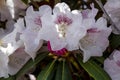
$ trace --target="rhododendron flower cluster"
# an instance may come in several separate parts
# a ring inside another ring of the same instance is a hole
[[[26,12],[26,16],[23,18],[19,18],[15,24],[14,25],[14,29],[11,33],[4,35],[5,34],[0,35],[0,45],[0,62],[2,66],[0,66],[0,77],[8,77],[8,74],[12,75],[16,74],[23,65],[27,62],[30,57],[34,60],[36,56],[36,52],[41,48],[44,42],[47,42],[48,50],[51,53],[57,56],[61,57],[72,51],[80,49],[83,53],[83,62],[85,62],[89,60],[91,56],[102,56],[103,53],[109,44],[109,42],[108,38],[111,32],[111,27],[108,28],[106,19],[102,17],[96,20],[95,18],[98,11],[94,6],[95,5],[91,4],[92,9],[82,10],[83,11],[77,10],[70,10],[69,6],[65,3],[57,3],[53,9],[50,6],[46,5],[41,6],[38,11],[35,11],[33,7],[31,6],[27,8]],[[15,64],[14,59],[18,61]]]

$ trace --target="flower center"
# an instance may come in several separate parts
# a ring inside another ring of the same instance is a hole
[[[34,32],[38,32],[41,28],[42,27],[41,18],[39,15],[38,18],[37,16],[34,20],[34,24],[35,22],[36,26],[34,26],[30,29]]]
[[[68,27],[71,23],[72,25],[72,19],[68,17],[65,15],[61,15],[57,16],[57,19],[55,20],[57,32],[59,33],[59,37],[60,37],[64,38],[66,34],[67,29],[67,25]]]

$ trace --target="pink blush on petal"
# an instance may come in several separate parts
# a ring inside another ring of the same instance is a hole
[[[41,20],[39,15],[38,17],[35,18],[34,23],[37,25],[42,26]]]
[[[91,28],[86,31],[89,33],[94,33],[101,32],[96,29],[98,28]]]
[[[120,62],[119,59],[116,63],[120,68]]]
[[[57,20],[55,22],[56,24],[60,24],[65,23],[68,25],[72,24],[72,19],[71,19],[65,15],[59,15],[58,17],[57,15]]]

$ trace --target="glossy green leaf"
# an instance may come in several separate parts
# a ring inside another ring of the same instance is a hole
[[[40,73],[37,78],[37,80],[50,80],[50,75],[54,69],[55,63],[57,59],[55,59],[45,67]]]
[[[64,59],[63,61],[58,64],[56,75],[55,80],[72,80],[72,76],[70,72],[69,66],[68,65],[65,61]]]
[[[45,58],[48,54],[49,53],[41,53],[43,54],[40,53],[35,59],[34,61],[31,59],[25,64],[19,72],[15,75],[16,77],[17,78],[22,75],[24,74],[31,68],[37,64]]]
[[[58,65],[56,75],[55,80],[62,80],[62,76],[61,78],[62,74],[62,63],[61,61]]]
[[[92,59],[94,59],[101,63],[102,65],[104,62],[105,58],[103,57],[95,57]]]
[[[79,63],[88,73],[88,74],[96,80],[111,80],[109,76],[99,65],[94,62],[95,61],[90,60],[85,63],[83,63],[82,58],[81,59],[80,55],[77,55],[77,59]]]

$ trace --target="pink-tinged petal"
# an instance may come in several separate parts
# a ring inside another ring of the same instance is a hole
[[[42,26],[41,20],[41,16],[38,11],[34,11],[32,6],[30,6],[29,8],[28,6],[28,10],[27,8],[25,19],[26,25],[28,28],[32,28],[33,30],[37,30],[38,29],[39,30]]]
[[[108,30],[103,30],[99,32],[93,32],[93,30],[91,34],[90,32],[88,33],[87,34],[84,38],[80,40],[81,46],[82,51],[83,49],[83,56],[85,57],[89,57],[85,59],[82,60],[85,62],[92,56],[102,56],[103,53],[109,44],[108,37],[109,36],[103,36],[107,34],[108,35],[109,34],[110,36],[110,33],[106,33],[107,31]]]
[[[114,52],[110,55],[110,58],[107,58],[104,62],[104,69],[110,76],[112,80],[119,80],[120,78],[120,58],[118,58],[120,55],[120,51],[114,50],[116,51],[112,51]],[[112,57],[112,58],[111,59],[111,57]]]
[[[112,29],[111,31],[111,28],[107,28],[107,24],[105,19],[101,18],[99,19],[98,19],[96,23],[92,23],[93,25],[94,26],[89,26],[88,31],[87,29],[87,34],[84,38],[80,40],[80,47],[82,51],[83,49],[83,62],[85,62],[92,56],[102,56],[103,53],[109,44],[109,42],[108,38],[111,33]]]
[[[8,72],[8,63],[9,59],[8,56],[0,51],[0,77],[4,77],[5,78],[9,77]]]
[[[91,8],[93,9],[89,9],[81,11],[83,19],[83,24],[87,29],[94,26],[95,24],[94,25],[95,21],[95,16],[97,15],[98,11],[98,9],[94,8],[94,4],[91,4]]]
[[[84,19],[89,18],[93,18],[94,19],[98,12],[98,8],[97,10],[94,6],[94,4],[91,4],[91,8],[93,9],[89,10],[91,9],[84,10],[82,11],[82,15]]]
[[[16,50],[13,54],[9,56],[9,63],[8,64],[9,74],[12,75],[16,74],[23,66],[30,58],[30,57],[24,50],[24,48],[20,48]]]
[[[46,11],[50,11],[51,14],[51,8],[49,6],[45,5],[43,7],[42,5],[39,9],[39,11],[34,11],[32,6],[28,7],[28,9],[27,9],[25,18],[26,26],[25,30],[23,31],[21,37],[20,35],[20,39],[24,42],[25,47],[25,51],[33,58],[31,59],[34,59],[36,55],[36,53],[41,47],[43,43],[43,40],[40,39],[42,39],[40,34],[38,33],[41,32],[42,25],[43,26],[44,26],[42,22],[43,15],[45,17],[44,15],[46,14],[47,17],[47,13],[48,14],[50,13]],[[43,12],[40,12],[44,9],[42,8],[45,8]]]

